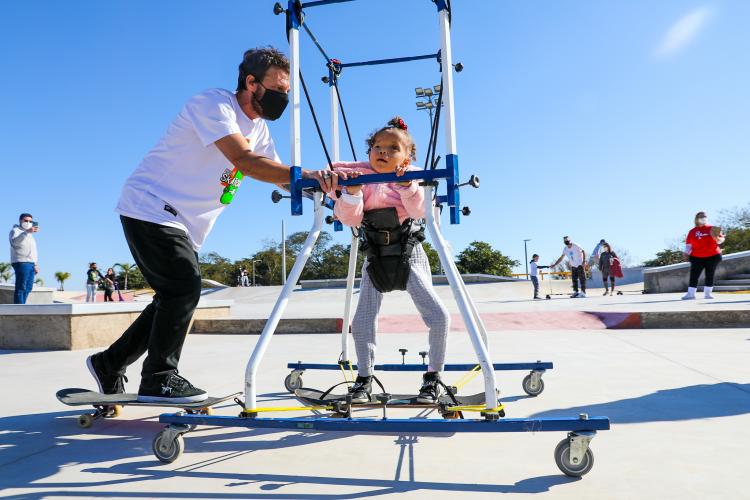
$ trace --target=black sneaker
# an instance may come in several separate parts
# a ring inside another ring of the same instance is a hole
[[[423,382],[419,393],[417,397],[417,402],[421,403],[432,404],[436,403],[440,394],[440,387],[439,382],[440,378],[438,372],[428,372],[423,375]]]
[[[86,364],[90,372],[96,381],[99,391],[104,394],[116,394],[125,393],[124,382],[128,379],[123,375],[113,375],[107,372],[103,364],[102,353],[98,353],[90,356],[86,359]]]
[[[371,401],[372,385],[372,376],[358,376],[353,386],[348,390],[352,395],[352,403],[368,403]]]
[[[152,377],[142,380],[138,394],[138,401],[152,403],[167,403],[171,404],[180,403],[191,403],[204,401],[208,397],[206,392],[196,387],[175,372],[162,377]]]

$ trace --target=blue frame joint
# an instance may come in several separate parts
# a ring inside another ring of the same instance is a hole
[[[343,231],[343,225],[339,220],[335,220],[333,224],[334,231],[339,232],[339,231]]]
[[[288,29],[294,29],[299,30],[301,23],[300,15],[301,13],[301,6],[299,6],[298,2],[294,0],[289,0],[288,3],[287,13],[288,23]],[[300,8],[298,11],[298,5]]]
[[[450,208],[450,224],[460,224],[460,197],[458,185],[459,181],[459,165],[457,155],[453,154],[446,155],[446,168],[448,175],[446,178],[447,198],[447,203]]]
[[[438,11],[439,12],[444,10],[448,10],[448,8],[447,4],[445,0],[434,0],[435,5],[436,4]]]
[[[293,216],[303,215],[302,198],[302,188],[301,184],[302,176],[302,169],[298,166],[292,166],[290,169],[290,184],[291,206],[291,212]]]

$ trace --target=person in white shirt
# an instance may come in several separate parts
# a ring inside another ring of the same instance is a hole
[[[87,364],[101,391],[105,393],[125,392],[123,381],[126,367],[148,352],[142,369],[138,400],[144,402],[186,403],[206,400],[206,393],[189,382],[177,372],[181,350],[201,291],[201,277],[197,254],[220,213],[231,203],[245,177],[280,185],[289,183],[289,167],[280,163],[266,121],[279,118],[288,104],[290,63],[282,53],[270,46],[246,51],[240,66],[236,93],[222,89],[207,90],[191,98],[168,127],[165,134],[126,181],[116,208],[133,258],[149,285],[155,292],[153,301],[114,344],[107,349],[88,358]],[[325,193],[337,189],[337,174],[327,171],[304,171],[302,177],[316,179]]]
[[[538,270],[541,269],[549,268],[549,266],[542,266],[538,265],[539,258],[539,254],[533,254],[532,259],[529,264],[529,275],[534,287],[534,294],[533,299],[540,300],[539,293],[539,288]]]
[[[31,214],[24,213],[19,216],[19,224],[14,225],[9,233],[10,251],[10,258],[15,277],[14,304],[25,304],[28,296],[33,288],[35,277],[39,272],[37,246],[33,234],[39,231],[38,225],[34,222]]]
[[[580,246],[576,244],[567,236],[563,238],[565,246],[561,255],[550,267],[554,267],[560,263],[563,259],[567,259],[571,268],[571,274],[573,285],[573,291],[572,298],[586,298],[586,271],[588,267],[586,260],[585,252]],[[579,282],[580,284],[580,293],[579,290]]]

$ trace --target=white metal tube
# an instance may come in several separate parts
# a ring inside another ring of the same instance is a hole
[[[353,294],[356,272],[359,240],[356,236],[352,235],[347,278],[347,283],[344,312],[342,324],[341,351],[341,359],[345,361],[351,361],[349,357],[349,346],[348,339],[351,322],[352,310]]]
[[[495,376],[488,350],[477,325],[472,308],[469,304],[470,300],[463,285],[461,277],[457,270],[441,233],[435,222],[434,214],[431,209],[433,186],[425,186],[425,212],[427,225],[433,242],[445,269],[447,277],[464,322],[466,326],[482,372],[485,384],[485,404],[488,409],[496,407],[497,403]]]
[[[290,59],[290,93],[292,108],[290,120],[291,136],[290,140],[291,148],[291,166],[301,166],[301,149],[300,126],[300,107],[299,76],[300,72],[299,55],[299,30],[292,27],[289,31]]]
[[[257,369],[261,361],[285,309],[291,294],[298,281],[306,263],[320,234],[323,222],[322,192],[316,192],[313,197],[314,203],[314,223],[297,258],[288,278],[256,344],[246,368],[245,377],[245,404],[246,410],[251,411],[257,407],[256,399],[257,394],[256,381]]]
[[[339,113],[338,98],[336,86],[332,85],[330,87],[330,103],[331,125],[331,151],[332,161],[336,162],[340,160],[339,123],[338,117]]]
[[[446,154],[457,154],[457,150],[455,134],[454,101],[453,75],[452,54],[450,31],[450,23],[447,10],[441,10],[439,13],[440,22],[441,44],[442,81],[443,103],[444,107],[441,113],[443,120],[445,134]]]

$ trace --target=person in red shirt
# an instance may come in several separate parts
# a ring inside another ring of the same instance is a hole
[[[695,227],[690,230],[686,238],[685,254],[690,263],[690,274],[688,291],[681,299],[686,300],[695,299],[698,281],[701,274],[705,269],[704,299],[712,299],[715,271],[722,259],[719,245],[723,243],[725,238],[720,228],[709,225],[707,216],[705,212],[698,212],[695,217]]]

